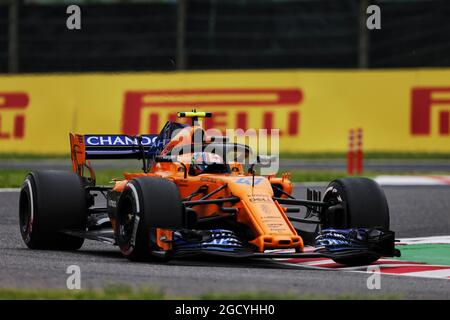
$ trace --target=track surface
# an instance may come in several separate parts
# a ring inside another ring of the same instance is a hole
[[[335,271],[320,271],[281,269],[263,261],[228,261],[208,260],[173,261],[167,264],[132,263],[123,258],[115,247],[87,240],[79,252],[32,251],[26,248],[21,239],[18,227],[18,192],[0,192],[0,287],[65,288],[67,279],[66,268],[70,265],[75,264],[81,266],[82,288],[101,287],[113,283],[130,284],[137,287],[150,287],[160,289],[169,294],[180,296],[198,295],[204,292],[237,292],[260,291],[285,293],[341,295],[350,294],[369,296],[380,294],[393,294],[408,298],[427,298],[450,299],[450,281],[438,279],[430,279],[383,275],[380,290],[368,290],[366,284],[368,275]],[[441,186],[437,187],[428,186],[424,187],[384,187],[391,209],[391,228],[396,231],[398,237],[414,237],[450,234],[450,187]],[[297,196],[305,196],[305,187],[296,187],[295,192]]]

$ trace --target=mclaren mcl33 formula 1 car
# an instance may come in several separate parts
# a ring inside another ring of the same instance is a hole
[[[83,135],[71,133],[70,138],[73,172],[49,171],[33,171],[26,176],[20,195],[20,231],[25,244],[31,249],[78,250],[87,238],[117,245],[124,256],[133,261],[164,260],[189,256],[210,254],[240,258],[328,257],[339,263],[349,265],[369,264],[384,256],[399,256],[399,251],[395,249],[394,232],[389,230],[389,211],[385,195],[375,181],[364,178],[346,178],[332,181],[324,192],[308,190],[305,200],[292,197],[293,186],[287,173],[281,177],[256,175],[255,169],[270,164],[273,158],[254,155],[248,146],[231,142],[223,136],[207,136],[198,119],[212,115],[205,112],[182,112],[177,116],[193,118],[191,125],[168,121],[158,135]],[[137,173],[124,173],[120,180],[113,180],[110,186],[98,186],[89,159],[132,159],[142,160],[142,171]],[[315,246],[315,251],[303,252],[306,245]]]

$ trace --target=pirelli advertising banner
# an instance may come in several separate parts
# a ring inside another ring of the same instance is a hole
[[[370,71],[314,71],[291,70],[285,71],[223,72],[151,73],[0,76],[0,152],[35,153],[69,153],[69,131],[88,134],[131,134],[157,133],[168,119],[174,120],[177,111],[189,111],[194,108],[200,111],[211,111],[215,116],[205,120],[205,126],[217,128],[224,131],[228,128],[255,129],[280,129],[280,150],[287,152],[333,152],[346,150],[348,131],[353,128],[362,128],[364,132],[364,147],[365,151],[428,152],[450,152],[450,70]]]

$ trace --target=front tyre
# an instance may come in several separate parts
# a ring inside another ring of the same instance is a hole
[[[155,255],[163,250],[157,246],[156,231],[157,228],[177,229],[183,227],[183,209],[180,196],[176,185],[171,181],[165,179],[153,177],[141,177],[132,180],[128,183],[119,200],[117,214],[116,239],[122,254],[132,261],[146,261],[158,259],[163,260],[170,258],[170,252],[166,250],[163,254]]]
[[[341,208],[332,212],[324,212],[327,219],[323,226],[322,224],[322,229],[329,228],[345,229],[352,228],[373,228],[378,227],[389,231],[390,219],[389,210],[386,198],[382,189],[374,180],[366,178],[359,177],[357,178],[348,178],[338,179],[331,182],[326,189],[323,199],[324,202],[332,202],[338,205],[341,204]],[[335,262],[348,265],[366,265],[378,260],[379,256],[367,254],[356,258],[348,258],[334,259]]]
[[[87,210],[85,190],[80,178],[77,174],[70,172],[52,171],[35,171],[27,175],[21,189],[19,203],[19,220],[21,236],[28,248],[33,249],[76,250],[82,246],[84,239],[64,234],[59,231],[65,230],[84,230],[86,226]]]

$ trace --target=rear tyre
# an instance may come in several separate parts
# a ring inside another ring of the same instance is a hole
[[[117,242],[123,255],[133,261],[168,260],[171,254],[171,251],[164,251],[157,245],[156,232],[157,228],[175,229],[183,227],[183,209],[180,196],[176,185],[171,181],[165,179],[152,177],[142,177],[132,180],[128,183],[119,200],[117,213],[118,212],[116,231]]]
[[[51,171],[36,171],[27,175],[21,189],[19,203],[19,221],[22,238],[28,248],[33,249],[66,250],[77,250],[83,245],[84,239],[61,233],[59,232],[63,230],[84,230],[86,227],[87,211],[85,190],[80,177],[76,174],[71,172]]]
[[[373,180],[366,178],[344,178],[332,181],[328,186],[324,194],[323,201],[327,202],[331,201],[337,204],[343,202],[345,205],[342,210],[334,212],[335,216],[326,224],[322,225],[322,229],[329,228],[338,228],[342,229],[353,228],[370,228],[379,227],[388,230],[390,222],[389,210],[386,198],[384,193],[380,186]],[[355,258],[350,258],[334,259],[335,262],[348,265],[364,265],[372,263],[380,257],[367,254],[363,256]],[[332,213],[325,213],[325,216],[330,216]]]

